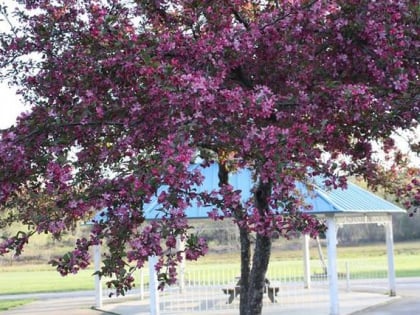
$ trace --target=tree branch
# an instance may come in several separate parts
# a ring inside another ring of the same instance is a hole
[[[243,70],[242,66],[238,66],[232,70],[230,78],[235,81],[237,81],[247,88],[252,89],[253,87],[253,85],[251,81],[245,74]]]
[[[238,11],[233,8],[232,9],[233,15],[235,16],[236,20],[242,24],[248,31],[250,28],[249,22],[244,19],[240,14]]]
[[[115,122],[91,122],[83,123],[79,122],[75,122],[73,123],[63,124],[57,125],[53,125],[41,126],[31,132],[30,133],[18,138],[18,140],[27,139],[35,135],[40,134],[43,132],[48,132],[55,129],[60,128],[72,127],[81,126],[101,126],[99,125],[108,126],[114,126],[123,127],[124,125],[123,123]],[[0,129],[0,132],[4,132],[10,129],[11,128],[6,128],[8,129]],[[15,126],[14,129],[16,128]]]
[[[260,31],[262,31],[266,28],[275,24],[281,20],[295,13],[294,11],[290,11],[290,12],[284,14],[280,16],[271,22],[265,25],[260,28]],[[299,8],[300,9],[305,9],[309,8],[319,0],[313,0],[311,1],[305,5]]]

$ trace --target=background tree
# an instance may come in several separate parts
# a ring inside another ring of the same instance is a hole
[[[157,267],[162,282],[173,283],[181,253],[165,256],[163,246],[174,248],[176,235],[187,241],[186,258],[195,259],[206,252],[206,242],[187,233],[190,226],[183,210],[198,202],[212,205],[220,211],[210,211],[212,218],[233,217],[240,230],[241,248],[241,314],[261,314],[264,281],[273,235],[288,237],[298,231],[315,235],[324,225],[298,211],[304,206],[295,189],[296,180],[311,186],[313,176],[323,175],[328,186],[345,188],[347,175],[375,176],[378,162],[373,159],[372,140],[385,141],[396,128],[410,128],[419,121],[418,70],[418,3],[414,1],[293,1],[223,0],[197,1],[39,0],[29,1],[14,13],[17,21],[14,25],[4,5],[0,10],[12,27],[0,37],[2,74],[18,87],[23,100],[32,106],[30,113],[22,115],[16,125],[1,132],[0,153],[0,209],[17,209],[1,220],[1,226],[17,220],[31,227],[33,232],[9,238],[0,245],[0,254],[12,250],[20,252],[32,233],[50,233],[57,235],[92,216],[99,209],[108,208],[107,220],[97,220],[89,239],[79,239],[74,251],[53,263],[63,275],[88,266],[90,246],[103,242],[110,248],[100,274],[117,276],[113,283],[120,294],[132,286],[132,277],[126,263],[135,262],[140,269],[149,255],[162,256]],[[220,189],[199,194],[194,188],[202,182],[200,170],[192,171],[189,164],[200,156],[204,167],[219,162]],[[242,204],[240,191],[234,191],[227,181],[228,173],[243,168],[251,169],[256,183],[251,200]],[[143,206],[156,197],[162,208],[163,220],[145,223]],[[251,267],[249,234],[256,231],[255,249]]]
[[[395,240],[404,241],[418,239],[420,235],[418,227],[420,220],[420,148],[419,144],[420,134],[420,128],[409,131],[398,131],[390,138],[386,140],[382,150],[378,150],[378,163],[375,171],[371,175],[356,179],[358,184],[371,189],[380,196],[397,204],[406,209],[409,215],[401,214],[397,214],[393,215],[393,231]],[[356,244],[361,241],[375,242],[384,238],[383,229],[378,229],[374,227],[360,226],[348,226],[339,232],[338,237],[347,244]],[[398,147],[394,147],[395,142],[399,143]]]
[[[392,199],[406,208],[409,212],[410,218],[419,212],[420,206],[420,130],[418,129],[409,133],[405,132],[405,141],[409,148],[409,152],[404,152],[399,148],[393,148],[395,139],[389,139],[390,145],[386,146],[384,154],[385,156],[383,165],[378,165],[377,170],[374,175],[366,178],[367,184],[371,186],[376,190],[381,189],[383,194],[387,197]]]

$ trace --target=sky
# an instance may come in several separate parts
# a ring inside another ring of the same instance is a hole
[[[15,123],[17,117],[21,112],[25,111],[24,105],[20,102],[18,97],[15,93],[14,89],[12,89],[4,82],[0,84],[0,129],[4,129],[9,127]]]
[[[6,82],[0,82],[0,129],[4,129],[9,127],[14,124],[18,115],[25,110],[24,105],[20,102],[18,97],[15,92],[15,90],[8,86]],[[2,21],[0,16],[0,33],[9,29],[8,24]],[[0,4],[5,4],[9,6],[13,5],[13,1],[9,0],[0,0]]]

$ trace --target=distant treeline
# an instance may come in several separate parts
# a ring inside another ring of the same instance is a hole
[[[0,257],[0,265],[5,264],[11,264],[15,262],[31,263],[46,262],[55,257],[73,249],[76,239],[82,237],[88,237],[89,233],[89,227],[81,226],[73,233],[65,233],[60,241],[54,240],[51,236],[43,234],[33,236],[22,256],[16,257],[12,254]],[[192,220],[192,225],[195,226],[195,230],[190,232],[196,233],[208,240],[210,251],[223,252],[227,250],[239,250],[240,246],[238,228],[228,219],[215,222],[209,219],[202,219],[200,220]],[[350,246],[369,243],[385,242],[385,228],[376,224],[361,224],[359,225],[346,225],[338,229],[338,244],[344,246]],[[420,212],[411,217],[407,214],[399,214],[393,216],[393,227],[394,241],[399,242],[413,240],[420,240]],[[289,250],[298,250],[301,246],[301,242],[297,240],[288,240],[280,239],[273,242],[273,246]],[[19,225],[0,230],[0,239],[14,235],[16,232],[25,228]]]
[[[361,243],[372,243],[385,241],[385,230],[383,226],[375,224],[359,224],[355,225],[346,225],[338,229],[338,241],[340,245],[357,245]],[[239,247],[238,231],[235,226],[227,220],[222,222],[213,222],[209,220],[202,220],[195,225],[198,233],[214,245],[226,245],[230,247]],[[420,214],[418,213],[411,217],[407,214],[397,214],[393,215],[393,229],[394,241],[406,241],[420,239]]]
[[[348,225],[343,227],[338,230],[338,238],[340,244],[347,245],[356,245],[362,242],[377,242],[385,240],[385,234],[384,227],[376,224],[364,224],[360,225]],[[411,217],[406,214],[397,214],[393,215],[393,229],[394,241],[405,241],[417,239],[420,239],[420,214],[416,213]]]

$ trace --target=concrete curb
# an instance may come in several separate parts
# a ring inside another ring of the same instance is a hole
[[[387,301],[383,301],[374,305],[372,305],[362,309],[349,314],[347,315],[361,315],[368,311],[370,311],[374,310],[379,307],[393,303],[401,299],[401,296],[396,296],[392,297],[389,297],[389,300]]]

